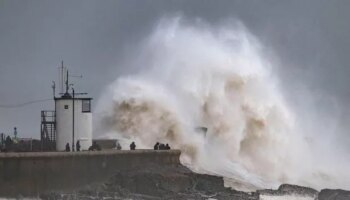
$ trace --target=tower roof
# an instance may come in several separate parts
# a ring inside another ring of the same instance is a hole
[[[64,95],[61,97],[56,97],[54,98],[55,102],[57,100],[64,100],[73,99],[69,93],[68,95],[70,96],[64,96]],[[94,98],[88,97],[74,97],[74,100],[91,100]]]

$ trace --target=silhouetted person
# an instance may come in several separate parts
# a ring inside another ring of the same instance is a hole
[[[119,142],[118,141],[116,146],[117,150],[121,150],[122,148]]]
[[[70,152],[70,146],[68,142],[65,147],[65,151],[68,152]]]
[[[157,142],[154,146],[154,150],[159,150],[159,142]]]
[[[136,148],[136,146],[134,142],[133,141],[130,145],[130,150],[135,150]]]
[[[80,141],[78,140],[76,144],[76,150],[79,151],[80,151],[81,146],[80,145]]]
[[[166,143],[165,148],[166,150],[170,150],[171,149],[169,145],[167,144]]]

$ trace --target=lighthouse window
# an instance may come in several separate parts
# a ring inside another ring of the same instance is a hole
[[[89,100],[82,100],[82,112],[91,112],[91,101]]]

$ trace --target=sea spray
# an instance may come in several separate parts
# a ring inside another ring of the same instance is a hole
[[[107,133],[125,141],[124,148],[132,140],[136,142],[138,148],[152,148],[157,141],[170,144],[172,148],[182,149],[181,162],[196,172],[216,174],[244,185],[250,185],[258,188],[275,187],[280,183],[285,182],[310,185],[316,187],[327,186],[331,178],[327,175],[325,181],[317,172],[324,176],[323,172],[318,172],[312,163],[309,147],[303,136],[294,126],[294,113],[289,107],[277,83],[276,77],[273,73],[273,67],[261,53],[262,49],[257,39],[249,33],[243,25],[237,22],[230,25],[213,27],[200,22],[186,22],[180,17],[161,20],[149,37],[147,37],[129,57],[130,65],[139,65],[139,73],[118,77],[100,100],[97,107],[98,123],[98,131],[103,137]],[[207,127],[208,131],[204,134],[195,129],[202,126]]]

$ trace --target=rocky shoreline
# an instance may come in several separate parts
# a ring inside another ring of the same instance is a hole
[[[249,200],[270,199],[267,197],[281,197],[280,199],[288,199],[283,197],[292,196],[294,200],[300,197],[318,200],[350,200],[350,192],[343,190],[332,190],[326,189],[319,192],[311,188],[285,184],[281,185],[277,190],[259,190],[255,192],[248,193],[234,190],[229,188],[225,188],[223,178],[215,176],[199,174],[194,173],[182,165],[174,166],[155,166],[151,168],[145,168],[119,171],[105,183],[88,185],[73,192],[52,192],[39,195],[40,199],[45,199],[49,200],[58,199],[125,199],[141,200],[162,199],[191,199],[195,200],[210,199],[230,200],[228,199]]]

